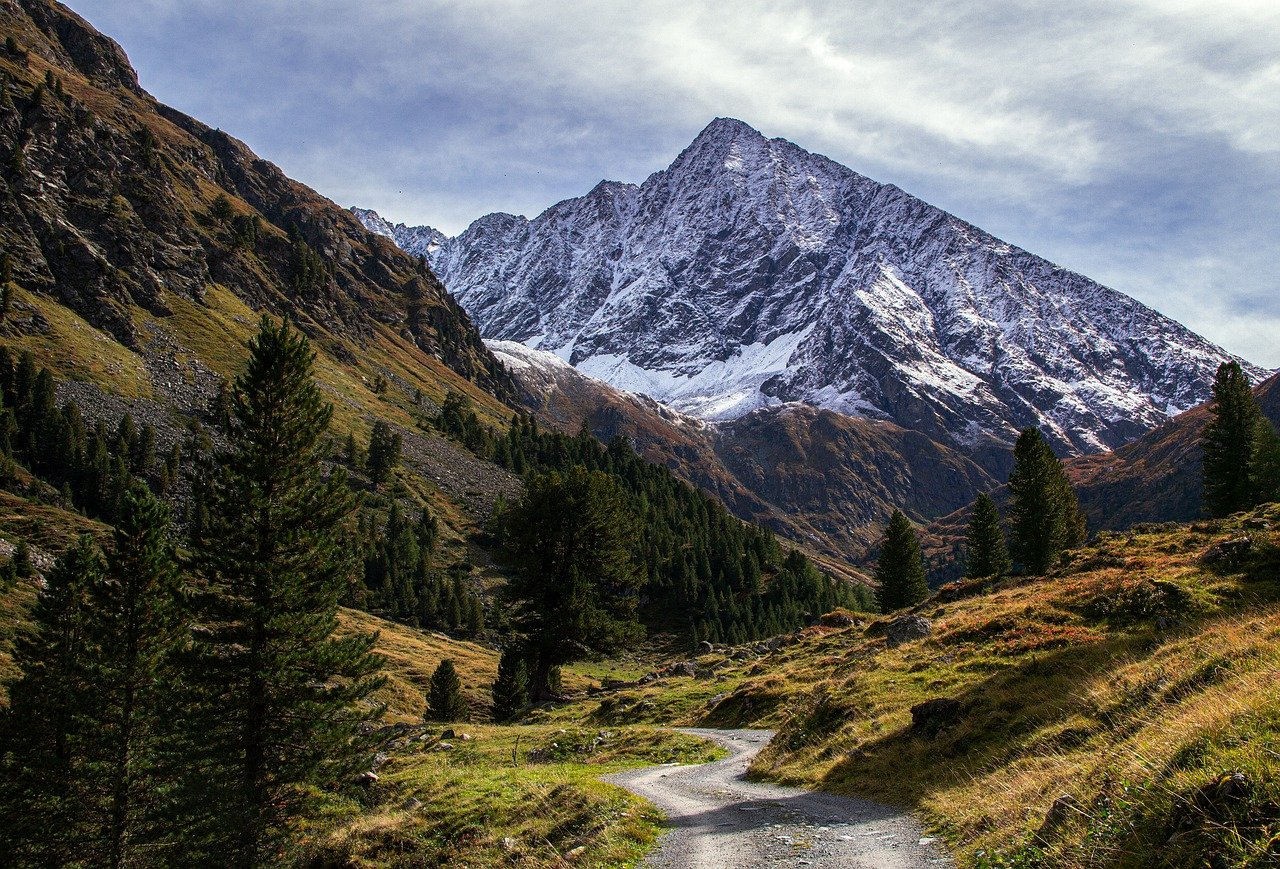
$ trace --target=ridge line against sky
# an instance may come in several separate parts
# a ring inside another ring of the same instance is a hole
[[[456,233],[484,213],[505,211],[533,216],[559,200],[583,195],[602,179],[636,182],[667,166],[713,117],[730,116],[911,193],[1020,247],[1128,293],[1257,364],[1280,367],[1280,4],[1273,0],[1080,0],[923,0],[905,14],[897,0],[738,2],[727,10],[709,0],[600,0],[589,5],[556,2],[393,0],[368,5],[357,0],[254,0],[71,0],[69,6],[121,43],[154,96],[244,140],[258,153],[341,204],[374,208],[390,220]]]

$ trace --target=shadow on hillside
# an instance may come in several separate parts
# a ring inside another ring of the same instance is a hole
[[[1000,671],[958,693],[946,696],[960,704],[953,716],[938,722],[934,736],[908,726],[862,745],[835,764],[823,778],[823,789],[839,792],[851,791],[901,804],[917,805],[931,792],[976,774],[979,770],[1008,763],[1027,750],[1025,736],[1088,710],[1082,692],[1085,685],[1112,669],[1124,656],[1149,642],[1149,638],[1131,635],[1103,643],[1068,647],[1035,655],[1032,659]],[[1037,750],[1070,749],[1086,741],[1096,730],[1096,726],[1063,728],[1048,745],[1036,744]]]

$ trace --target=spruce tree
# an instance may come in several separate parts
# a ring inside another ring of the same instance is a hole
[[[1256,503],[1267,503],[1280,501],[1280,436],[1267,418],[1260,414],[1255,426],[1249,465],[1250,481]]]
[[[89,615],[89,590],[100,582],[104,567],[99,550],[86,536],[56,561],[37,600],[28,630],[19,636],[12,660],[21,678],[9,687],[10,703],[0,728],[0,850],[13,865],[36,867],[66,865],[83,858],[83,843],[96,839],[101,833],[78,807],[95,796],[88,791],[85,713],[92,710],[90,659],[85,623]]]
[[[191,565],[204,589],[196,598],[196,639],[187,672],[193,731],[188,742],[190,750],[188,863],[217,858],[223,865],[248,867],[272,861],[287,841],[292,817],[307,812],[316,788],[331,788],[346,781],[369,762],[369,743],[358,738],[360,724],[382,713],[365,702],[381,681],[374,677],[381,660],[371,653],[372,634],[334,638],[337,606],[354,568],[348,530],[355,503],[343,477],[321,473],[332,406],[323,400],[313,377],[315,355],[306,339],[286,322],[277,327],[264,315],[246,367],[232,385],[228,449],[219,452],[197,487],[203,502],[203,521],[193,529]]]
[[[433,720],[445,722],[465,722],[469,716],[469,706],[463,693],[461,681],[457,673],[452,659],[443,659],[431,676],[428,695],[429,714]]]
[[[1201,439],[1203,455],[1202,494],[1204,509],[1212,517],[1222,517],[1252,507],[1255,502],[1249,466],[1256,424],[1260,414],[1246,375],[1237,362],[1226,362],[1219,366],[1213,388],[1213,399],[1210,408],[1211,418],[1204,428]]]
[[[1083,542],[1085,535],[1084,518],[1062,464],[1038,430],[1033,427],[1023,430],[1015,444],[1014,457],[1015,465],[1008,482],[1012,500],[1010,515],[1011,525],[1011,546],[1014,557],[1028,574],[1043,574],[1056,564],[1062,552]]]
[[[981,493],[975,502],[967,538],[966,578],[998,577],[1007,574],[1012,568],[999,512],[993,499],[986,493]]]
[[[375,487],[387,481],[392,470],[399,464],[402,445],[401,435],[394,431],[384,420],[376,420],[372,428],[366,462],[366,467],[371,481]]]
[[[492,688],[493,716],[495,721],[504,722],[514,720],[525,710],[529,703],[528,684],[528,672],[524,657],[514,646],[504,649],[499,661],[497,676]]]
[[[882,612],[886,614],[918,603],[928,597],[928,587],[918,540],[915,531],[906,515],[900,510],[895,510],[886,529],[874,574],[877,585],[876,598]]]
[[[88,639],[92,654],[93,708],[93,750],[98,790],[103,796],[99,823],[104,835],[104,862],[112,867],[150,863],[156,858],[156,847],[172,834],[163,815],[166,777],[160,761],[170,730],[165,704],[173,689],[174,654],[183,646],[186,635],[179,577],[167,536],[168,511],[141,482],[135,482],[122,499],[120,514],[107,560],[104,580],[92,587]]]
[[[638,524],[616,480],[601,472],[586,470],[579,465],[564,475],[553,472],[530,480],[522,498],[505,513],[503,541],[517,572],[507,586],[518,606],[516,625],[527,638],[532,666],[530,692],[536,700],[551,696],[550,672],[555,667],[596,654],[606,654],[626,647],[644,634],[635,614],[639,588],[646,577],[637,567]]]

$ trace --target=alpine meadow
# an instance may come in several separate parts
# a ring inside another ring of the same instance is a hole
[[[1249,869],[1280,866],[1280,375],[1272,370],[1274,277],[1247,268],[1280,228],[1262,191],[1280,177],[1270,110],[1280,13],[1241,2],[1032,11],[1004,0],[964,10],[931,0],[910,14],[877,4],[639,4],[596,9],[563,4],[281,4],[0,0],[0,864],[24,867],[973,867],[977,869]],[[1134,288],[1133,297],[1002,239],[901,188],[899,182]],[[1098,59],[1126,33],[1135,41],[1124,63]],[[154,92],[246,137],[245,142],[153,97]],[[803,148],[806,139],[861,170]]]

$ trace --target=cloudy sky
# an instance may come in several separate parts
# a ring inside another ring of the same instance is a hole
[[[706,0],[376,0],[69,0],[69,5],[126,47],[147,88],[160,99],[244,139],[256,151],[341,204],[373,207],[390,219],[456,232],[491,210],[534,215],[556,201],[584,193],[600,179],[637,181],[666,166],[712,117],[732,116],[909,191],[1035,253],[1137,297],[1256,363],[1280,367],[1280,2],[1273,0],[745,0],[729,3]]]

